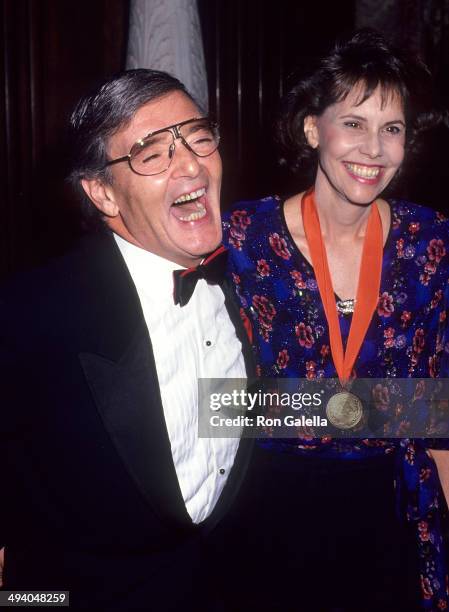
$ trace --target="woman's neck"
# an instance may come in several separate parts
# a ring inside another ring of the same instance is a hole
[[[334,192],[330,195],[328,191],[316,185],[314,195],[320,222],[323,238],[332,241],[338,239],[339,243],[343,240],[356,240],[364,237],[371,208],[371,204],[363,205],[359,205],[353,204]]]

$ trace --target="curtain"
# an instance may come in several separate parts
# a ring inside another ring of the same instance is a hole
[[[129,36],[126,68],[151,68],[165,71],[173,75],[182,81],[204,111],[208,109],[207,81],[203,49],[200,22],[196,0],[131,0],[130,11]]]

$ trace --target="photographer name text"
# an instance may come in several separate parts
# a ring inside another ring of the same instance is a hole
[[[303,415],[299,416],[287,415],[283,418],[269,417],[262,415],[253,416],[241,415],[233,417],[223,417],[216,414],[210,417],[210,425],[213,427],[328,427],[328,420],[316,415],[309,417]]]

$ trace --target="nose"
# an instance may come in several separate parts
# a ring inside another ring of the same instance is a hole
[[[198,175],[200,168],[199,158],[186,146],[181,138],[177,138],[170,148],[170,155],[172,158],[171,165],[172,175],[174,178],[184,176],[194,177]]]
[[[367,133],[361,144],[360,149],[361,153],[367,156],[372,159],[374,159],[382,155],[382,144],[380,136],[377,131],[372,131]]]

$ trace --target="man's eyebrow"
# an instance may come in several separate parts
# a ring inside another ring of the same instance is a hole
[[[184,131],[185,129],[186,134],[190,134],[203,129],[208,128],[210,124],[208,120],[207,119],[201,120],[201,117],[197,122],[183,126],[180,128]]]
[[[159,131],[158,129],[158,131],[151,133],[151,132],[137,142],[139,142],[144,141],[149,138],[153,141],[160,141],[167,137],[167,134],[171,134],[170,133],[163,130]]]

